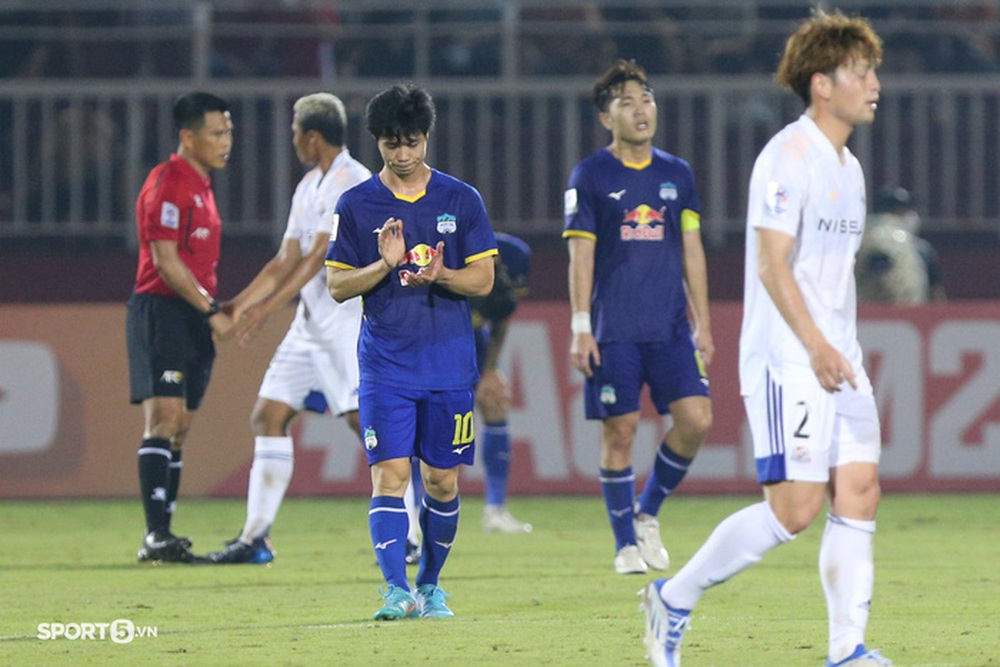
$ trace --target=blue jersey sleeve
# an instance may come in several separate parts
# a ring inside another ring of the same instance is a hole
[[[577,236],[596,239],[597,235],[597,218],[590,181],[587,177],[586,161],[577,165],[571,174],[567,190],[564,195],[564,209],[565,221],[563,237],[567,238]]]
[[[358,229],[348,197],[345,193],[340,199],[335,209],[333,226],[326,256],[326,265],[346,269],[360,268],[363,263],[359,260],[358,247]]]
[[[468,193],[465,198],[465,207],[469,222],[466,233],[463,239],[463,263],[467,265],[477,260],[497,254],[497,243],[481,196],[475,188],[466,185]]]

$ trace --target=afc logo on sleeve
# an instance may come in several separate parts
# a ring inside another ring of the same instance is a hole
[[[179,223],[180,215],[179,208],[175,205],[169,202],[163,202],[161,210],[160,223],[163,227],[174,230],[179,229]]]
[[[565,191],[564,196],[564,215],[567,216],[574,214],[578,211],[578,194],[576,188],[572,188]]]
[[[330,234],[330,241],[336,241],[338,234],[340,219],[340,215],[335,212],[332,216],[332,222]]]
[[[768,181],[765,199],[765,204],[769,212],[775,215],[784,214],[787,210],[787,204],[788,196],[787,191],[784,186],[776,181]]]

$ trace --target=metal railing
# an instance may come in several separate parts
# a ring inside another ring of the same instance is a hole
[[[129,240],[134,233],[134,199],[148,170],[177,147],[170,114],[174,98],[192,87],[188,81],[0,81],[0,239],[74,236]],[[436,79],[426,83],[438,106],[438,124],[430,139],[430,163],[473,184],[480,190],[497,229],[527,234],[560,233],[563,192],[572,165],[609,139],[596,120],[589,96],[591,78],[530,79]],[[858,129],[850,145],[865,167],[870,192],[890,183],[908,187],[918,196],[926,230],[1000,232],[1000,76],[900,76],[883,79],[883,98],[874,126]],[[801,112],[800,102],[765,77],[654,77],[660,116],[656,144],[691,162],[701,195],[707,240],[716,247],[743,230],[748,180],[753,160],[767,139]],[[348,146],[373,171],[381,167],[373,141],[363,133],[363,106],[373,94],[396,81],[342,82],[332,86],[316,80],[250,80],[213,81],[208,89],[228,99],[233,107],[237,141],[229,168],[215,175],[215,188],[228,235],[271,236],[283,230],[291,194],[301,172],[290,143],[291,103],[300,95],[325,88],[343,97],[349,113]]]

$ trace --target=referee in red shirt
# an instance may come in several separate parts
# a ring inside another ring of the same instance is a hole
[[[175,508],[182,464],[181,451],[194,414],[206,392],[215,355],[214,339],[223,340],[231,334],[232,314],[216,302],[217,266],[220,254],[221,221],[215,203],[209,171],[226,167],[233,141],[233,125],[226,101],[202,91],[182,95],[173,106],[173,120],[180,136],[177,152],[150,172],[137,198],[136,213],[139,243],[139,260],[134,290],[128,302],[126,328],[129,363],[131,403],[143,405],[144,431],[138,453],[139,482],[147,529],[138,555],[139,561],[195,562],[189,539],[174,536],[169,527]]]

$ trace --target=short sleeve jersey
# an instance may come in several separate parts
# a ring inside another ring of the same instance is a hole
[[[182,157],[172,153],[169,160],[156,166],[150,173],[140,191],[136,206],[136,214],[139,245],[139,260],[134,291],[165,296],[176,296],[176,292],[162,279],[153,263],[150,245],[153,241],[176,241],[180,258],[188,267],[200,285],[214,298],[217,291],[217,266],[220,254],[221,224],[209,178],[202,176]]]
[[[466,298],[438,285],[407,287],[408,276],[423,270],[435,255],[438,243],[444,241],[444,266],[459,270],[472,262],[498,254],[497,245],[481,196],[473,187],[434,169],[425,191],[415,199],[401,198],[388,189],[376,175],[340,196],[326,265],[347,269],[361,268],[381,259],[378,247],[378,231],[389,218],[401,219],[407,253],[402,262],[363,297],[364,309],[358,352],[361,381],[431,390],[453,390],[473,387],[478,380],[470,308]]]
[[[303,256],[309,252],[317,234],[329,234],[332,229],[335,206],[343,192],[369,178],[372,173],[343,148],[325,173],[317,166],[304,175],[295,190],[284,238],[298,241]],[[326,271],[324,267],[302,287],[293,327],[301,327],[304,333],[312,339],[336,341],[345,338],[345,333],[350,333],[349,339],[356,337],[361,315],[361,300],[355,298],[340,305],[330,297],[326,284]],[[342,332],[341,326],[354,328],[352,332]]]
[[[564,238],[582,237],[596,240],[591,312],[593,330],[597,342],[657,342],[671,339],[686,320],[687,304],[683,284],[683,259],[682,232],[700,227],[700,205],[691,168],[684,160],[654,147],[651,161],[638,165],[626,165],[605,148],[583,160],[572,172],[565,195],[565,217]]]
[[[866,200],[864,177],[860,163],[845,146],[841,155],[811,119],[804,115],[774,136],[758,156],[751,175],[747,217],[744,310],[740,341],[740,370],[741,392],[750,394],[766,368],[780,379],[783,372],[809,372],[811,368],[807,351],[779,312],[758,275],[757,229],[771,229],[796,238],[790,259],[792,272],[814,321],[828,341],[845,356],[855,369],[861,367],[862,353],[857,339],[854,261],[865,228]]]

